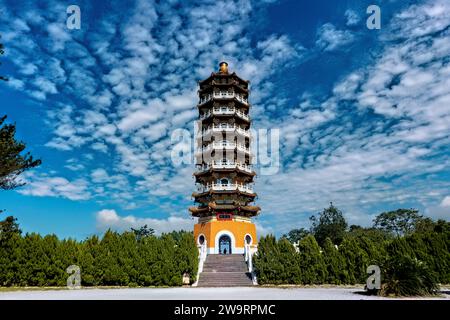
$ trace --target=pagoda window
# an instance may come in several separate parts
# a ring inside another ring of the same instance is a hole
[[[223,179],[219,179],[219,183],[223,185],[227,185],[230,184],[230,180],[227,178],[221,178]]]

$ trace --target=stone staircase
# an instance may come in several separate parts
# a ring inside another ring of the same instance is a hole
[[[248,272],[247,265],[244,259],[244,255],[238,254],[221,255],[219,254],[209,254],[204,262],[203,271],[199,276],[198,287],[222,287],[245,286],[252,286],[251,274]]]

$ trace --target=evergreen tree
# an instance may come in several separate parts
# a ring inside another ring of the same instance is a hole
[[[415,226],[419,224],[419,221],[423,219],[423,216],[420,215],[416,209],[399,209],[394,211],[384,212],[378,215],[373,221],[374,227],[385,231],[395,235],[397,237],[410,234],[415,231]]]
[[[342,212],[331,203],[329,207],[325,209],[319,214],[318,218],[315,216],[311,216],[310,219],[312,223],[312,232],[319,245],[323,245],[327,236],[331,239],[333,243],[339,245],[342,241],[344,237],[347,227],[347,223],[344,217]]]
[[[334,284],[342,284],[347,282],[348,276],[346,269],[345,261],[338,250],[332,242],[330,238],[326,238],[323,249],[323,254],[324,262],[326,266],[327,270],[327,277],[325,283]]]
[[[21,231],[17,222],[17,219],[12,216],[8,216],[5,220],[1,221],[0,222],[0,242],[5,241],[9,238],[14,234],[21,234]]]
[[[327,270],[322,253],[321,254],[321,249],[313,235],[309,235],[300,241],[299,246],[299,257],[300,267],[302,274],[302,283],[307,284],[323,284],[327,276]]]
[[[290,231],[286,234],[281,237],[288,239],[287,240],[292,243],[297,243],[306,236],[311,233],[307,230],[303,228],[299,228],[301,229],[294,229]]]
[[[376,243],[382,243],[392,239],[392,235],[384,230],[381,230],[373,227],[369,228],[364,228],[360,226],[355,225],[351,225],[348,232],[345,237],[354,237],[358,238],[365,237],[369,238],[372,241]]]
[[[279,260],[281,264],[281,272],[282,272],[279,276],[282,283],[287,284],[302,284],[302,276],[301,269],[299,261],[299,255],[296,251],[293,245],[287,239],[283,238],[277,242],[279,256]]]
[[[255,270],[258,280],[259,284],[279,284],[283,283],[283,279],[281,279],[278,275],[283,273],[283,266],[281,260],[279,259],[280,253],[278,247],[278,243],[273,235],[269,235],[260,239],[258,246],[258,251],[254,258],[254,264]]]
[[[6,237],[2,237],[0,241],[0,264],[1,268],[0,277],[0,286],[7,286],[20,285],[22,276],[24,259],[25,259],[22,249],[23,245],[23,239],[18,231],[10,234]]]
[[[344,281],[349,284],[364,283],[367,277],[366,271],[368,266],[370,265],[369,261],[369,257],[367,253],[363,250],[361,248],[358,243],[358,240],[354,238],[345,238],[342,243],[339,247],[339,251],[344,259],[348,278]]]
[[[101,274],[100,270],[96,268],[96,259],[99,254],[99,240],[97,236],[93,236],[88,238],[79,245],[81,249],[80,254],[79,265],[81,269],[81,280],[83,286],[96,286],[100,284]]]
[[[175,240],[177,244],[175,261],[178,261],[178,269],[177,273],[182,275],[186,273],[190,275],[190,281],[195,283],[198,266],[198,249],[195,244],[195,240],[192,233],[183,231],[181,231],[170,235]]]
[[[15,124],[4,124],[6,116],[0,117],[0,189],[8,190],[9,189],[13,189],[24,184],[21,182],[17,181],[18,176],[23,172],[27,170],[38,166],[41,164],[41,160],[35,160],[28,151],[23,155],[21,154],[27,146],[24,143],[16,140],[15,137],[16,129]]]
[[[139,241],[146,237],[153,235],[154,235],[155,231],[153,228],[149,228],[147,225],[143,225],[145,226],[142,226],[138,229],[131,228],[135,235],[137,240]]]

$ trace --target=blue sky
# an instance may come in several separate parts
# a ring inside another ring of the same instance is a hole
[[[424,1],[305,1],[90,1],[0,1],[0,32],[6,50],[1,71],[11,79],[0,87],[1,113],[17,124],[17,138],[24,140],[33,154],[43,160],[42,166],[23,175],[27,185],[14,191],[0,192],[0,207],[18,218],[23,230],[81,239],[109,228],[122,230],[146,224],[161,232],[182,228],[191,229],[194,222],[188,214],[194,183],[192,176],[194,165],[173,165],[170,154],[174,146],[170,136],[175,129],[184,128],[192,131],[197,114],[197,81],[207,77],[222,60],[229,61],[230,69],[251,82],[252,123],[256,129],[280,129],[280,171],[274,175],[258,175],[255,186],[262,212],[256,220],[259,232],[281,234],[295,227],[308,227],[308,217],[332,202],[343,210],[349,223],[368,225],[377,213],[401,207],[415,207],[428,216],[448,219],[450,215],[450,3],[444,0]],[[81,9],[81,30],[66,29],[66,7],[76,3]],[[382,23],[380,31],[366,28],[367,7],[372,4],[380,5]]]

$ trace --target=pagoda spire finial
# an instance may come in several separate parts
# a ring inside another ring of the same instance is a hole
[[[228,72],[228,63],[224,61],[223,61],[219,63],[219,72],[222,73],[223,73],[227,74]]]

